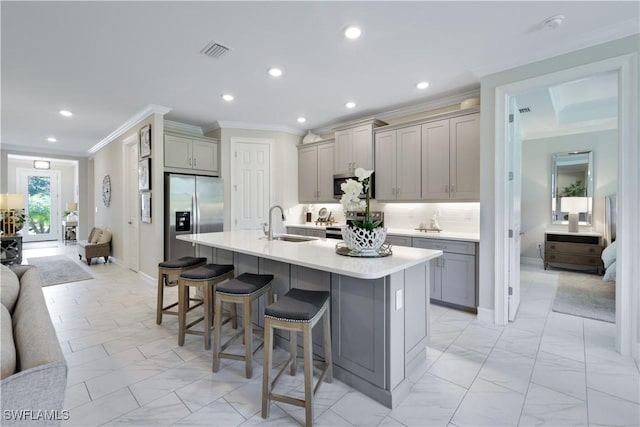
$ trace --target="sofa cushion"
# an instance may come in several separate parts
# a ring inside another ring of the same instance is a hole
[[[1,302],[7,309],[9,313],[12,313],[20,291],[20,287],[19,280],[15,273],[8,267],[4,265],[1,265],[0,286],[0,296]]]
[[[3,379],[11,375],[16,372],[16,351],[13,336],[12,320],[9,311],[4,305],[0,305],[0,356],[1,366],[0,379]]]
[[[111,240],[112,236],[112,232],[108,229],[102,229],[97,243],[109,243]]]
[[[99,240],[102,233],[102,231],[100,228],[96,227],[94,227],[91,232],[89,237],[88,240],[89,243],[98,243]]]

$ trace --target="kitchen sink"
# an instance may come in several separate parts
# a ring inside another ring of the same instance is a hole
[[[275,240],[289,242],[305,242],[314,240],[318,240],[318,238],[316,237],[311,237],[288,235],[279,235],[281,236],[276,236],[272,239]]]

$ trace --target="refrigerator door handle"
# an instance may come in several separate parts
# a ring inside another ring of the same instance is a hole
[[[200,202],[199,193],[195,191],[194,195],[195,205],[195,213],[196,217],[195,224],[196,225],[195,230],[196,233],[200,233]]]

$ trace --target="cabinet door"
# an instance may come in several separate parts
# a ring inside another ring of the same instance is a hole
[[[422,159],[422,187],[421,189],[422,199],[428,200],[432,199],[437,200],[449,199],[449,120],[442,120],[422,125],[421,153]]]
[[[287,226],[287,233],[290,234],[306,236],[307,234],[307,229],[305,228],[299,227],[295,227]]]
[[[479,197],[480,165],[480,141],[479,114],[473,114],[450,119],[451,144],[450,149],[451,164],[450,179],[452,188],[451,195],[451,199],[478,201]]]
[[[218,172],[218,158],[217,145],[216,143],[193,140],[193,145],[192,149],[193,155],[193,168],[195,169],[213,172]]]
[[[317,148],[317,181],[318,201],[327,201],[335,203],[333,196],[334,147],[335,143],[330,143],[326,144],[320,145]]]
[[[417,200],[421,198],[421,126],[419,125],[397,130],[396,142],[397,146],[396,173],[396,200]]]
[[[166,167],[186,168],[191,170],[192,166],[192,141],[191,139],[168,135],[165,135],[164,152],[164,163]]]
[[[444,253],[442,259],[443,263],[442,274],[442,300],[451,303],[467,307],[476,308],[475,303],[475,257],[471,255],[465,255],[448,253]]]
[[[412,246],[411,237],[387,235],[385,242],[386,243],[390,244],[393,246],[401,246],[410,247]]]
[[[353,146],[352,157],[355,164],[353,169],[360,167],[369,170],[373,169],[373,125],[363,125],[353,129]]]
[[[387,200],[395,200],[396,176],[396,130],[376,133],[375,138],[375,155],[376,159],[375,174],[375,194],[376,200],[382,201]]]
[[[430,299],[440,301],[442,301],[442,258],[437,258],[430,261]]]
[[[299,149],[299,162],[298,166],[299,170],[298,178],[299,188],[299,202],[315,202],[317,194],[317,178],[318,174],[317,165],[317,155],[318,153],[317,146],[312,146]]]
[[[326,231],[323,229],[307,229],[307,236],[322,238],[325,238],[326,236]]]
[[[351,164],[353,161],[353,129],[347,129],[335,132],[334,170],[334,174],[338,174],[353,173],[350,168]]]

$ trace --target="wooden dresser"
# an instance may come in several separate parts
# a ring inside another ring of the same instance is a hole
[[[571,266],[590,267],[596,270],[598,274],[603,274],[603,266],[601,255],[603,249],[602,240],[602,235],[599,233],[584,233],[580,232],[576,233],[557,231],[545,231],[544,269],[546,270],[549,264],[560,264],[560,266],[570,268]]]

